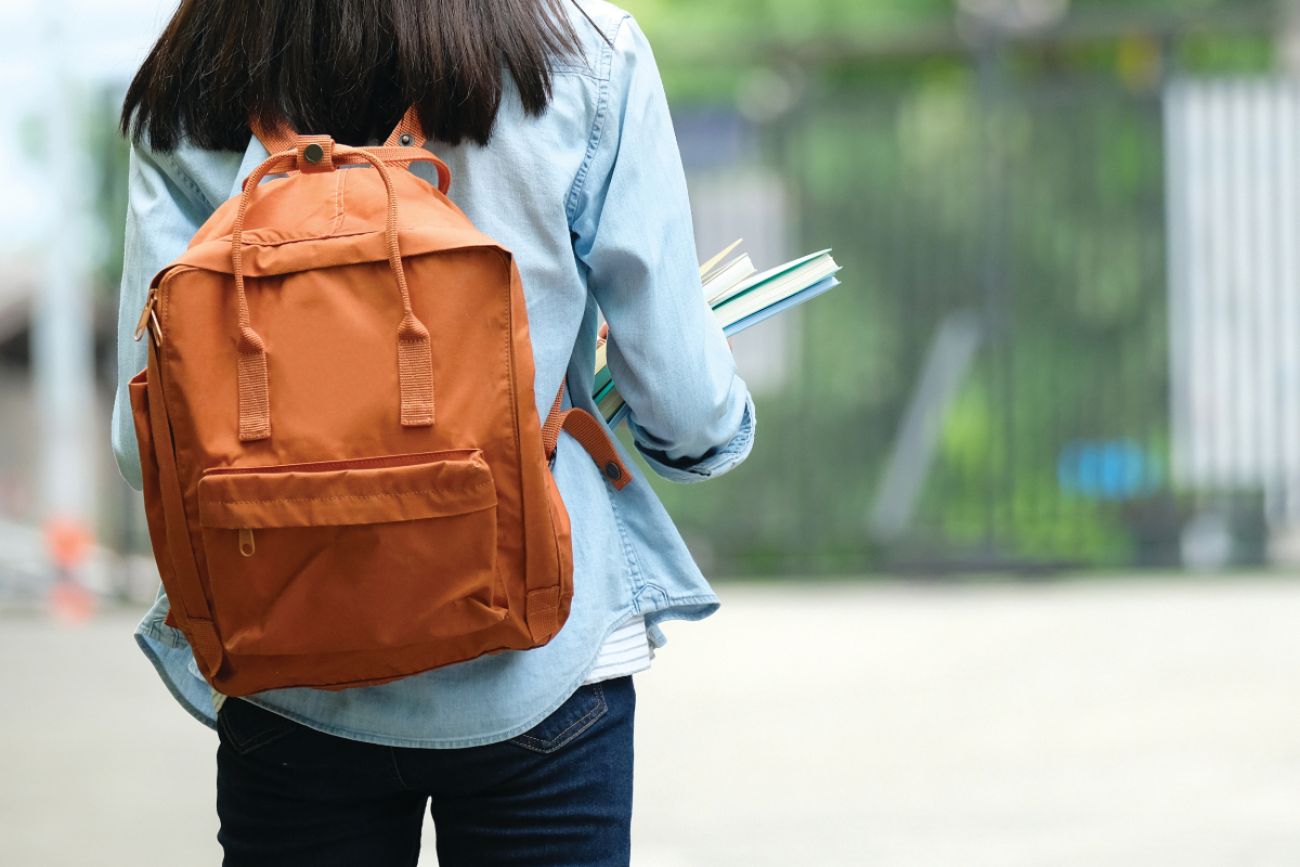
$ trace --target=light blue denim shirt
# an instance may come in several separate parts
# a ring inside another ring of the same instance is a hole
[[[610,323],[609,365],[631,410],[629,422],[636,446],[656,473],[677,481],[699,481],[727,471],[748,456],[754,436],[754,408],[720,329],[703,300],[685,180],[663,88],[649,44],[630,15],[601,0],[582,0],[572,14],[585,51],[558,64],[552,105],[542,117],[528,117],[509,88],[489,145],[430,146],[453,170],[452,198],[482,230],[513,250],[522,273],[535,358],[539,418],[544,416],[567,370],[573,401],[589,409],[599,314]],[[718,607],[715,597],[655,494],[642,476],[621,491],[609,487],[582,448],[565,434],[553,470],[573,523],[575,595],[571,616],[557,637],[540,649],[489,656],[382,685],[334,692],[304,688],[273,690],[250,696],[249,701],[323,731],[372,743],[416,747],[465,747],[508,739],[529,729],[556,709],[584,681],[606,636],[633,613],[645,615],[653,644],[663,645],[662,621],[703,619]],[[183,251],[197,228],[268,153],[255,138],[244,153],[206,151],[184,146],[170,152],[132,151],[124,270],[118,326],[118,385],[111,435],[120,470],[139,489],[140,465],[125,383],[145,365],[145,346],[130,339],[152,276]],[[165,625],[168,601],[162,592],[137,629],[136,638],[182,706],[210,726],[215,724],[211,688],[199,676],[183,634]]]

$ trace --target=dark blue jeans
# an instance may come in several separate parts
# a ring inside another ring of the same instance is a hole
[[[238,699],[227,699],[218,715],[217,802],[225,867],[366,865],[376,867],[417,864],[425,804],[435,821],[439,867],[627,865],[630,859],[634,694],[630,676],[580,688],[563,706],[532,730],[511,740],[482,747],[440,750],[382,747],[320,733]]]

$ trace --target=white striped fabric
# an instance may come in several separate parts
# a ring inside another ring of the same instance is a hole
[[[643,616],[635,615],[611,633],[602,646],[595,665],[583,684],[590,684],[625,676],[646,670],[650,667],[653,654]]]

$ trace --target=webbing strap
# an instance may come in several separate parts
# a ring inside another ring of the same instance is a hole
[[[559,435],[563,425],[564,415],[562,408],[566,382],[562,382],[542,428],[543,443],[548,460],[553,458],[557,447]]]
[[[255,137],[259,140],[270,154],[274,154],[295,149],[298,133],[286,124],[277,124],[273,126],[266,126],[256,119],[250,119],[249,123],[250,129]]]
[[[546,642],[557,633],[560,627],[559,619],[560,589],[558,585],[529,592],[526,597],[525,615],[533,641],[540,643]]]
[[[431,341],[427,330],[411,313],[410,334],[400,337],[398,345],[399,386],[401,393],[400,416],[402,427],[432,426],[435,418],[434,388],[432,370]]]
[[[257,342],[246,347],[241,339],[239,353],[237,371],[239,436],[241,443],[267,439],[271,434],[270,419],[269,383],[267,355],[259,334],[251,333]]]
[[[412,105],[406,111],[396,127],[390,134],[384,144],[388,147],[398,146],[421,147],[426,143],[427,139],[422,127],[416,107]]]
[[[177,469],[170,423],[164,405],[153,403],[161,388],[160,367],[154,342],[148,341],[148,388],[149,412],[154,444],[166,534],[166,547],[172,563],[173,585],[165,588],[174,607],[178,603],[184,616],[180,624],[190,642],[200,669],[211,682],[222,665],[223,649],[214,626],[211,610],[200,582],[188,527]]]
[[[451,170],[442,159],[422,148],[414,147],[394,147],[384,146],[365,148],[368,152],[389,164],[409,167],[411,162],[430,162],[434,164],[438,175],[438,188],[444,195],[449,192],[451,180]]]
[[[407,156],[411,150],[423,151],[428,138],[423,129],[416,107],[412,105],[407,110],[398,124],[385,141],[383,147],[375,151],[394,151],[389,160],[395,164],[410,165]],[[449,191],[451,176],[449,168],[440,159],[437,164],[439,173],[438,185],[441,192],[445,194]]]
[[[562,409],[564,388],[562,384],[542,429],[543,443],[548,460],[553,459],[558,445],[558,439],[561,431],[567,431],[588,453],[607,480],[618,490],[624,488],[633,478],[622,459],[605,425],[589,413],[581,408]]]

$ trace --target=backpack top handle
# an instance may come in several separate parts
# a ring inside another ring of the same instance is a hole
[[[251,197],[266,174],[294,170],[304,163],[315,164],[329,156],[324,171],[346,163],[368,163],[377,171],[386,189],[387,205],[385,232],[389,264],[399,291],[403,312],[397,335],[400,391],[400,419],[403,427],[431,427],[434,422],[434,400],[430,333],[413,311],[399,246],[397,195],[383,155],[387,149],[365,149],[336,145],[325,137],[299,137],[299,147],[272,155],[250,174],[243,186],[231,235],[231,255],[238,314],[238,393],[239,441],[252,442],[271,437],[269,388],[266,346],[252,325],[243,272],[244,223]],[[437,161],[432,155],[423,151],[410,159]]]
[[[381,146],[368,149],[389,164],[409,166],[412,161],[433,162],[438,171],[438,189],[445,195],[450,190],[451,172],[445,162],[435,156],[430,160],[418,155],[407,156],[414,150],[429,154],[424,148],[427,138],[423,131],[416,107],[411,105],[406,111],[400,121]],[[250,119],[249,124],[254,136],[260,140],[271,155],[297,150],[303,136],[283,121],[268,127],[255,119]]]

